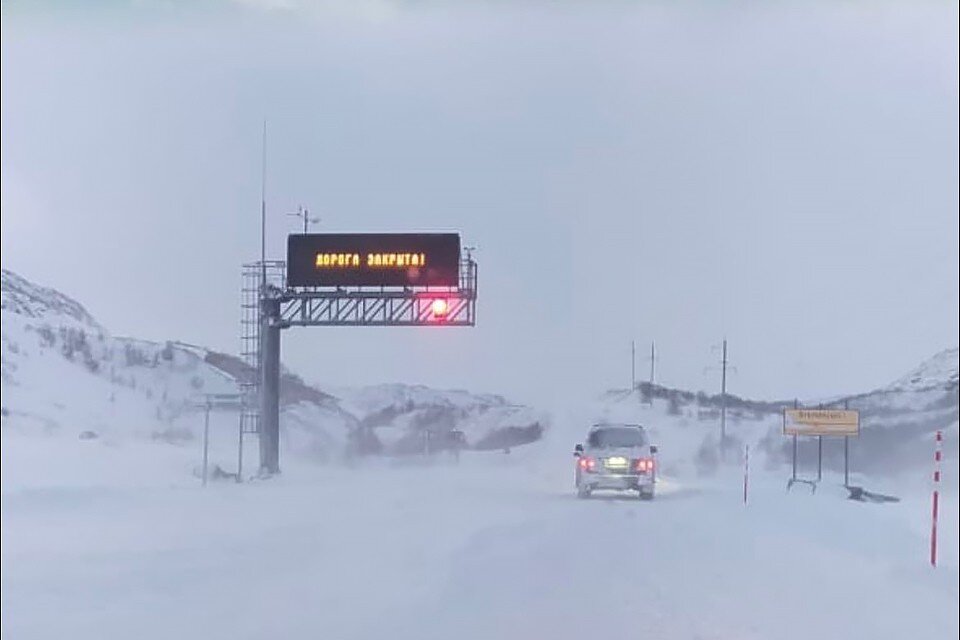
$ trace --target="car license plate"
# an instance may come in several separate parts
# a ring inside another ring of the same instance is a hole
[[[605,462],[607,467],[612,468],[625,468],[628,464],[627,458],[619,456],[616,456],[607,458]]]

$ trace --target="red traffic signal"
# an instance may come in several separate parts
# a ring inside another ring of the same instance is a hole
[[[430,306],[430,310],[433,317],[438,319],[442,319],[446,317],[449,310],[449,306],[447,300],[442,298],[438,298],[433,300]]]

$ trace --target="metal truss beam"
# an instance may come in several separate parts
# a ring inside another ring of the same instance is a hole
[[[410,293],[395,295],[388,293],[362,293],[312,292],[281,296],[280,319],[283,327],[304,326],[473,326],[475,322],[475,297],[466,296],[464,292]],[[432,306],[438,298],[446,302],[446,313],[439,317],[434,314]]]
[[[282,327],[313,326],[474,326],[476,322],[476,263],[468,260],[462,266],[461,286],[455,289],[416,289],[382,290],[360,289],[290,289],[274,292],[272,296],[280,302],[279,320]],[[433,306],[437,300],[444,300],[446,308],[442,315],[435,314]]]

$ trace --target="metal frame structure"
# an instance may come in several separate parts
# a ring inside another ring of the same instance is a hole
[[[204,423],[202,435],[202,447],[201,480],[202,486],[206,487],[208,483],[209,441],[210,417],[211,411],[219,409],[236,410],[243,412],[243,393],[233,394],[209,393],[203,395],[203,401],[194,402],[193,407],[204,411]],[[237,481],[240,481],[241,469],[238,468]],[[241,440],[243,433],[241,421]],[[240,461],[242,464],[242,453]]]
[[[281,261],[257,262],[242,264],[241,309],[241,358],[246,366],[238,381],[240,392],[240,421],[238,433],[238,460],[237,475],[238,481],[242,478],[244,443],[245,436],[258,436],[260,429],[260,331],[261,325],[260,300],[264,276],[268,285],[273,287],[282,286],[285,281],[285,263]]]
[[[257,433],[260,441],[260,468],[262,475],[279,473],[279,416],[280,334],[282,329],[297,326],[344,326],[349,327],[372,326],[474,326],[476,322],[477,264],[469,253],[461,260],[459,282],[457,287],[329,287],[307,288],[286,286],[285,262],[274,260],[243,265],[242,314],[242,351],[244,360],[254,375],[240,383],[244,397],[239,436],[240,449],[238,467],[242,470],[244,434]],[[434,306],[437,300],[444,300],[444,311],[438,315]]]
[[[462,260],[460,267],[460,283],[458,287],[383,288],[299,288],[268,292],[268,297],[279,302],[279,319],[283,328],[300,326],[474,326],[476,317],[477,267],[475,260]],[[436,317],[431,306],[437,299],[443,300],[446,306],[443,317]]]

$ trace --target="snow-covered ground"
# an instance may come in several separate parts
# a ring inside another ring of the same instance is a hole
[[[736,400],[729,415],[726,463],[717,446],[717,398],[660,387],[652,404],[644,404],[641,391],[614,390],[593,401],[565,393],[550,413],[516,405],[501,396],[400,385],[324,391],[291,379],[283,414],[281,477],[243,482],[221,480],[199,487],[201,414],[194,405],[201,393],[234,391],[238,359],[176,342],[161,344],[113,337],[74,300],[4,270],[2,305],[2,430],[0,434],[0,634],[5,638],[178,638],[576,638],[599,635],[677,639],[952,638],[958,634],[957,350],[943,351],[891,386],[852,399],[865,417],[864,435],[852,444],[853,483],[902,498],[891,505],[850,502],[840,486],[836,442],[826,445],[827,469],[816,495],[802,484],[787,494],[779,404]],[[643,422],[661,451],[658,500],[573,498],[571,449],[595,420]],[[353,458],[343,455],[349,429],[372,430],[388,450],[423,429],[462,428],[472,447],[487,442],[493,451],[466,451],[458,464],[443,454]],[[939,568],[929,568],[930,462],[935,428],[947,431]],[[237,414],[220,410],[211,416],[210,465],[230,473],[237,469]],[[543,438],[503,453],[490,434],[543,427]],[[752,463],[750,504],[742,505],[741,450],[749,444]],[[256,438],[250,437],[244,452],[248,474],[256,467]],[[814,459],[804,446],[800,474],[810,478]]]
[[[317,464],[292,454],[285,459],[283,475],[265,482],[214,482],[205,489],[186,471],[199,461],[196,448],[129,441],[113,443],[4,432],[2,444],[2,633],[5,638],[507,638],[571,638],[609,634],[619,637],[692,638],[949,638],[958,633],[957,482],[955,461],[947,466],[941,528],[941,565],[933,570],[927,563],[929,495],[924,477],[872,487],[897,493],[903,500],[893,505],[848,502],[831,476],[814,496],[805,486],[784,492],[785,471],[753,470],[749,505],[741,504],[741,472],[734,464],[707,478],[666,476],[653,503],[617,498],[582,501],[573,498],[571,446],[581,427],[573,418],[537,444],[510,453],[467,453],[458,465],[443,457],[418,463],[371,460],[349,467]],[[229,455],[229,442],[215,441],[214,460]],[[670,450],[663,450],[663,468],[670,468]]]

